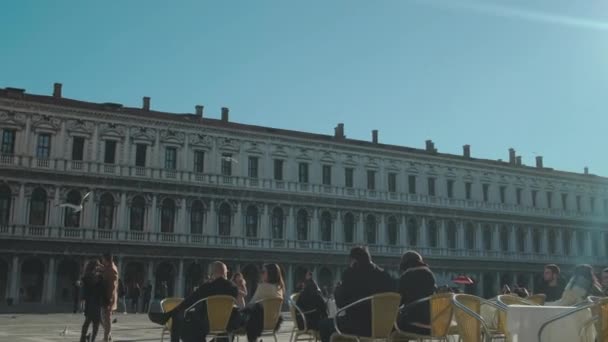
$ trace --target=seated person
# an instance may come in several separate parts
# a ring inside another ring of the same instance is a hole
[[[187,297],[177,306],[172,310],[164,314],[161,323],[164,324],[171,318],[172,319],[171,342],[180,342],[180,337],[184,342],[195,341],[200,341],[204,339],[208,332],[208,326],[206,304],[196,308],[196,312],[189,315],[188,319],[184,319],[184,311],[197,302],[210,296],[219,295],[227,295],[232,296],[236,299],[238,295],[238,289],[232,282],[227,279],[227,266],[220,261],[216,261],[211,264],[210,268],[212,273],[210,281],[200,286],[191,295]],[[238,326],[238,313],[235,307],[229,328]]]
[[[385,271],[372,262],[368,249],[365,247],[358,246],[352,248],[350,252],[350,267],[342,274],[342,282],[335,288],[334,295],[337,306],[341,308],[356,301],[379,293],[396,291],[396,284],[394,279]],[[352,334],[362,336],[371,336],[371,309],[369,303],[363,303],[346,310],[345,316],[337,317],[339,329],[346,334]],[[319,329],[322,342],[329,342],[331,335],[335,332],[334,325],[334,319],[321,320]]]
[[[573,306],[585,301],[588,296],[601,296],[602,294],[601,287],[593,272],[593,268],[589,265],[584,264],[575,266],[572,278],[569,281],[564,290],[560,299],[553,302],[548,302],[544,305],[551,306]]]
[[[262,282],[258,284],[257,288],[247,306],[243,311],[243,316],[246,320],[245,324],[248,340],[255,342],[262,332],[264,322],[263,307],[259,302],[266,299],[273,298],[284,298],[285,287],[280,267],[276,264],[267,264],[263,266],[262,275]],[[278,330],[279,326],[282,323],[280,315],[279,317],[279,321],[275,330]]]
[[[320,320],[328,318],[327,309],[327,305],[323,297],[322,293],[317,284],[312,278],[312,272],[307,272],[303,288],[295,304],[303,311],[307,324],[307,329],[318,330]],[[304,329],[302,317],[298,312],[297,315],[297,324],[299,329]]]
[[[399,280],[399,292],[402,298],[401,304],[405,306],[426,297],[433,295],[437,289],[435,277],[428,265],[424,263],[420,254],[414,251],[407,251],[402,256],[400,266],[400,270],[402,274]],[[398,325],[400,330],[407,332],[423,335],[430,335],[430,302],[426,301],[411,306],[401,311],[398,318]]]

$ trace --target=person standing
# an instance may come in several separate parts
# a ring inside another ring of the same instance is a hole
[[[236,286],[237,287],[239,292],[237,298],[237,304],[241,309],[245,307],[245,299],[248,294],[247,288],[246,286],[246,282],[243,276],[240,272],[236,272],[232,277],[232,281]]]
[[[151,299],[152,291],[152,286],[149,280],[147,284],[144,288],[143,291],[143,312],[148,312]]]
[[[72,294],[73,296],[73,313],[77,313],[79,311],[81,296],[81,289],[82,285],[80,280],[76,280],[73,284]]]
[[[104,269],[102,274],[104,289],[104,297],[102,302],[101,315],[101,321],[104,332],[104,342],[109,342],[111,339],[111,313],[117,309],[118,295],[117,291],[118,287],[118,271],[116,266],[113,261],[112,253],[105,253],[102,257],[102,261]]]
[[[90,260],[86,265],[84,274],[81,282],[83,291],[84,309],[85,321],[83,324],[81,332],[80,342],[94,342],[97,335],[101,319],[102,298],[104,297],[104,287],[101,274],[102,266],[97,260]],[[87,335],[88,329],[91,323],[93,324],[90,339],[87,339]]]
[[[539,290],[534,292],[541,294],[546,294],[546,301],[549,302],[556,301],[560,299],[564,290],[565,286],[562,281],[560,275],[560,269],[557,265],[553,264],[549,264],[544,267],[543,278],[544,281],[543,284]]]
[[[117,292],[119,300],[119,304],[121,307],[123,314],[127,314],[127,301],[126,303],[127,292],[122,280],[118,279],[118,288]]]
[[[138,306],[140,295],[140,291],[141,293],[140,287],[138,283],[135,283],[131,289],[130,292],[130,297],[133,312],[136,313],[138,312]]]

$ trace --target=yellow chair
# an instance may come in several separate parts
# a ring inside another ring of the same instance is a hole
[[[290,342],[303,341],[313,341],[317,342],[320,337],[318,331],[309,328],[307,320],[305,315],[309,313],[316,311],[314,310],[306,312],[302,311],[296,304],[299,297],[299,293],[297,293],[292,295],[289,299],[289,304],[291,317],[294,325],[290,339]],[[303,328],[299,329],[297,322],[298,316],[301,317]]]
[[[334,325],[336,332],[331,337],[331,342],[336,342],[342,340],[349,340],[353,339],[359,342],[362,340],[389,340],[395,323],[399,308],[401,297],[399,293],[386,292],[388,293],[381,293],[361,299],[339,309],[336,313],[336,317],[350,308],[365,302],[371,302],[371,336],[359,336],[342,333],[338,326],[338,320],[334,318]]]
[[[441,341],[447,341],[447,337],[451,326],[453,313],[452,308],[452,293],[442,293],[430,296],[411,303],[404,307],[404,311],[408,312],[408,308],[412,308],[415,310],[417,305],[428,302],[430,307],[430,324],[428,327],[430,330],[430,335],[421,335],[400,330],[400,329],[396,321],[395,325],[395,330],[391,336],[391,341],[408,341],[414,339],[420,342],[424,340],[433,340],[437,339]]]
[[[533,302],[527,298],[522,298],[518,296],[514,295],[510,295],[506,294],[508,295],[499,295],[497,298],[498,303],[504,306],[513,305],[540,305]]]
[[[276,342],[278,342],[278,337],[277,337],[275,329],[281,314],[281,309],[283,302],[283,298],[269,298],[258,301],[254,304],[261,304],[263,308],[263,329],[260,338],[266,336],[272,336]],[[236,333],[237,341],[239,341],[239,337],[246,333],[242,330]]]
[[[526,298],[528,301],[534,303],[534,304],[543,306],[545,303],[546,299],[546,295],[544,294],[535,294]]]
[[[171,297],[162,300],[160,304],[161,308],[161,311],[164,313],[168,312],[172,310],[183,301],[183,298]],[[164,337],[166,333],[170,333],[172,324],[172,319],[169,319],[165,324],[162,330],[161,335],[161,342],[164,340]]]
[[[491,341],[496,338],[504,340],[505,335],[495,330],[490,329],[485,320],[480,316],[481,305],[491,305],[500,310],[501,306],[494,303],[472,295],[462,294],[456,294],[452,299],[454,313],[457,323],[460,339],[464,342],[474,342]]]
[[[227,330],[229,321],[233,311],[233,309],[236,305],[236,300],[234,297],[227,295],[215,295],[199,300],[184,311],[184,318],[191,311],[195,310],[201,303],[206,302],[207,317],[209,325],[209,331],[206,337],[211,337],[216,339],[225,338],[230,342],[232,339],[232,334]]]
[[[540,328],[538,334],[538,341],[542,341],[541,337],[544,330],[551,324],[580,311],[591,309],[592,317],[581,326],[579,331],[579,335],[582,335],[591,325],[595,325],[596,335],[596,342],[608,342],[608,298],[600,298],[602,299],[591,301],[590,303],[579,305],[568,311],[554,317],[545,322]]]

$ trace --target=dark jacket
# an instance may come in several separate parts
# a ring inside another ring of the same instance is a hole
[[[296,304],[304,313],[306,320],[308,329],[317,330],[321,319],[327,318],[327,305],[318,286],[314,280],[310,279],[305,282],[304,287],[299,296],[296,302]],[[301,315],[297,313],[297,320],[298,328],[303,329],[303,321]]]
[[[426,266],[420,266],[407,269],[404,271],[399,280],[399,292],[402,298],[402,305],[407,305],[423,298],[430,296],[436,292],[436,280],[431,270]],[[399,326],[401,327],[413,322],[425,324],[430,324],[430,303],[428,302],[412,305],[408,310],[404,310],[400,313],[399,320]]]
[[[83,298],[85,302],[84,316],[88,318],[95,322],[99,321],[101,317],[101,313],[102,301],[104,297],[105,293],[104,285],[101,276],[93,275],[85,275],[82,279],[83,294]]]
[[[546,294],[546,302],[550,302],[555,301],[561,299],[563,293],[566,285],[565,281],[563,279],[559,278],[556,286],[549,286],[545,283],[542,284],[539,289],[535,292],[539,294]]]
[[[341,308],[360,299],[379,293],[386,292],[397,292],[395,280],[385,271],[371,262],[370,264],[363,264],[348,268],[343,274],[341,283],[336,289],[334,293],[337,307]],[[339,329],[346,333],[356,334],[362,336],[367,336],[371,335],[371,308],[369,303],[363,303],[346,310],[346,316],[339,324]]]

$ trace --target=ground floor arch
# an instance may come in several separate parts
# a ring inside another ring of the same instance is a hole
[[[199,286],[204,283],[207,278],[206,275],[206,268],[204,263],[196,261],[189,263],[186,269],[185,278],[185,294],[186,296],[190,294]]]
[[[174,265],[169,262],[162,262],[156,267],[155,280],[155,287],[156,291],[155,296],[157,298],[165,298],[175,295],[174,286],[176,274]]]
[[[31,258],[25,260],[21,265],[19,294],[20,302],[31,303],[42,303],[44,286],[44,278],[45,266],[42,260],[38,258]]]
[[[70,303],[78,300],[80,296],[80,287],[75,283],[79,280],[81,271],[80,268],[80,263],[74,259],[63,259],[57,265],[57,276],[55,286],[55,295],[54,297],[56,302]]]

